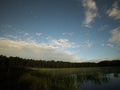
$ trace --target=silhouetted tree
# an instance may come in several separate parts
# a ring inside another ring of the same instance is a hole
[[[8,57],[1,55],[0,56],[0,67],[4,67],[5,68],[9,71],[10,68],[13,67],[32,67],[47,68],[69,68],[76,67],[74,68],[85,67],[95,67],[100,66],[98,67],[109,66],[113,66],[117,67],[115,66],[120,66],[120,60],[106,61],[102,61],[98,63],[86,62],[78,63],[74,63],[59,61],[53,61],[55,60],[49,61],[43,60],[39,60],[25,59],[17,57]]]

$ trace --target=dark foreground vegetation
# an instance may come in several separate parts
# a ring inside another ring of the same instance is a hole
[[[107,74],[113,73],[114,77],[119,77],[120,69],[120,62],[119,60],[109,61],[104,61],[97,63],[73,63],[57,61],[45,61],[39,60],[39,61],[28,59],[24,59],[17,57],[8,57],[1,55],[0,58],[0,90],[82,90],[82,83],[89,81],[93,82],[97,84],[100,84],[109,82],[110,78]],[[109,87],[108,89],[104,89],[106,90],[110,90]],[[120,89],[120,87],[119,86],[118,90]]]
[[[120,66],[120,60],[106,61],[102,61],[98,63],[86,62],[78,63],[74,63],[59,61],[53,61],[55,60],[49,61],[43,60],[39,60],[25,59],[17,57],[8,57],[1,55],[0,56],[0,66],[3,67],[8,67],[6,68],[13,67],[17,67],[15,66],[20,67],[31,67],[46,68],[72,68],[87,67],[102,67],[113,66],[115,67]]]
[[[0,90],[85,90],[80,88],[82,88],[82,84],[89,81],[95,84],[100,86],[100,85],[104,83],[104,84],[109,82],[111,76],[108,76],[108,74],[113,73],[114,77],[119,78],[120,68],[118,67],[108,67],[104,68],[104,67],[83,68],[84,67],[78,68],[61,68],[57,69],[53,68],[42,68],[44,69],[38,68],[27,68],[17,67],[13,67],[8,70],[4,68],[0,68]],[[113,86],[112,89],[110,88],[112,87],[107,86],[107,88],[101,90],[113,90]],[[120,90],[120,86],[118,84],[118,88],[116,89],[115,90]],[[95,90],[97,89],[93,89],[91,90]],[[98,89],[96,90],[100,90],[102,89]],[[90,90],[92,89],[87,89]],[[116,88],[115,86],[114,88]]]

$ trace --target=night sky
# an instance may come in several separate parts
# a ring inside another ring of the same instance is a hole
[[[28,58],[32,59],[41,60],[39,59],[46,60],[64,61],[75,62],[84,62],[93,61],[97,62],[101,60],[106,60],[120,59],[120,0],[0,0],[0,53],[1,55],[12,56],[16,56],[24,58]]]

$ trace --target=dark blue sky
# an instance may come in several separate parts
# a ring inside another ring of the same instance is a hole
[[[65,0],[0,0],[0,50],[1,48],[0,54],[6,55],[9,56],[18,56],[26,58],[41,59],[45,59],[49,60],[53,59],[67,61],[86,61],[93,60],[116,59],[120,59],[120,0]]]

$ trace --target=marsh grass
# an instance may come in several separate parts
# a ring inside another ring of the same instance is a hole
[[[108,75],[105,74],[114,73],[114,76],[118,77],[118,73],[120,73],[120,67],[103,67],[85,68],[51,68],[23,68],[13,67],[15,68],[10,68],[9,72],[5,69],[1,69],[0,76],[0,81],[1,85],[0,86],[0,90],[80,90],[80,87],[81,83],[88,81],[91,81],[95,83],[100,84],[103,82],[108,82],[110,78],[106,76]]]

